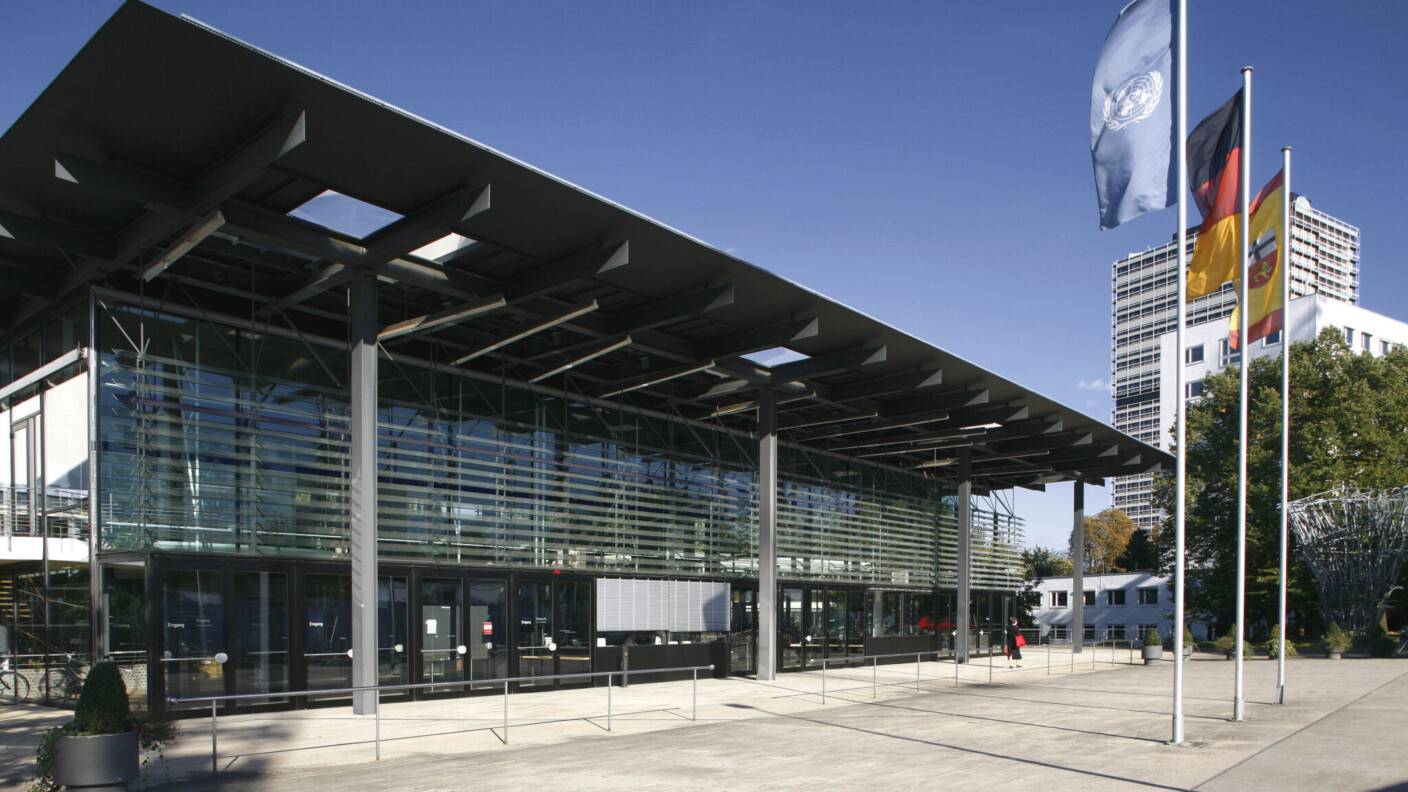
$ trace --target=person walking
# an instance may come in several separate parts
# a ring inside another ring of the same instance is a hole
[[[1021,647],[1025,642],[1021,634],[1016,617],[1012,617],[1007,625],[1005,637],[1006,641],[1006,651],[1009,662],[1009,667],[1021,667],[1020,661],[1022,658]]]

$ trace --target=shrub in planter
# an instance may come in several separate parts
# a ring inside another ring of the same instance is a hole
[[[1279,625],[1274,625],[1271,630],[1270,636],[1267,642],[1263,645],[1270,659],[1277,659],[1279,652],[1279,642],[1280,630]],[[1294,657],[1298,656],[1298,652],[1294,644],[1288,640],[1286,643],[1286,657]]]
[[[1214,643],[1214,650],[1225,655],[1227,659],[1232,659],[1235,652],[1236,642],[1235,632],[1229,632],[1229,633],[1217,639]],[[1243,641],[1242,651],[1242,657],[1245,658],[1251,655],[1251,648],[1249,642]]]
[[[105,662],[94,665],[86,677],[76,706],[74,719],[71,723],[48,730],[36,750],[37,774],[29,792],[51,792],[60,786],[75,787],[122,788],[139,774],[139,755],[142,750],[160,755],[162,750],[175,736],[175,724],[164,720],[133,721],[124,681],[114,663]]]
[[[1148,628],[1144,636],[1144,645],[1141,652],[1145,665],[1158,664],[1162,657],[1162,640],[1157,630],[1153,628]]]
[[[1332,658],[1337,658],[1351,647],[1353,640],[1341,629],[1337,623],[1332,621],[1322,635],[1322,644],[1328,656]]]

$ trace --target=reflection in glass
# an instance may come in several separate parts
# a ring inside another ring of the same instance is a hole
[[[421,582],[421,682],[431,682],[463,679],[465,658],[456,650],[463,643],[461,631],[463,600],[463,585],[458,579],[426,579]],[[443,688],[444,691],[457,692],[459,688]],[[425,692],[436,692],[434,687]]]
[[[470,633],[468,642],[470,661],[470,679],[494,679],[509,677],[508,666],[509,654],[507,620],[506,583],[498,580],[472,580],[470,584]]]
[[[231,661],[234,667],[236,693],[284,692],[289,689],[289,660],[288,597],[286,575],[282,573],[260,572],[237,572],[233,574],[234,592],[234,649]],[[261,704],[285,700],[270,698],[245,703]]]
[[[756,629],[755,622],[755,601],[756,593],[753,589],[733,588],[732,593],[730,635],[731,673],[747,673],[756,671],[754,650]]]
[[[803,615],[803,590],[799,588],[785,588],[781,590],[780,646],[781,664],[783,669],[801,668],[802,663]]]
[[[351,575],[308,574],[305,579],[306,635],[306,665],[307,685],[310,690],[347,687],[351,685],[351,660],[346,653],[351,649]]]
[[[550,675],[554,673],[553,656],[549,646],[553,632],[551,598],[551,584],[539,582],[522,582],[518,584],[517,605],[518,626],[517,630],[518,676],[531,676]],[[521,686],[530,686],[532,682],[523,682]]]
[[[556,593],[556,634],[558,669],[557,673],[564,674],[586,673],[591,671],[591,583],[586,581],[560,582],[555,583]],[[590,679],[566,680],[559,682],[562,686],[592,684]]]
[[[378,684],[401,684],[409,681],[409,671],[406,652],[408,607],[407,596],[407,581],[405,577],[383,577],[378,578]],[[393,692],[382,693],[383,698],[397,694]]]
[[[840,590],[832,590],[827,593],[826,606],[826,648],[828,657],[845,657],[847,648],[846,621],[846,608],[847,592]]]
[[[165,652],[162,662],[166,696],[170,698],[184,698],[224,694],[223,666],[215,661],[214,656],[223,650],[224,610],[222,599],[222,577],[220,572],[208,571],[168,570],[162,574],[163,589]],[[203,704],[185,706],[209,706]]]

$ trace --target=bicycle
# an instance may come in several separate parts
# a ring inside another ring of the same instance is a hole
[[[0,664],[0,705],[8,706],[20,703],[26,699],[30,691],[30,685],[28,679],[16,671],[9,669],[9,659]]]
[[[73,654],[66,654],[64,666],[49,669],[45,679],[48,699],[62,703],[76,700],[81,690],[83,674],[81,665],[75,661]]]

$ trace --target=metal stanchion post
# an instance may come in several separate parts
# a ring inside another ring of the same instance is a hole
[[[212,746],[212,775],[218,774],[217,757],[217,701],[211,701],[211,716],[212,720],[211,724]]]
[[[608,720],[607,731],[612,732],[612,681],[611,674],[607,674],[607,678]]]
[[[504,683],[503,714],[503,744],[508,745],[508,712],[509,706],[508,702],[509,688],[509,684],[506,680]]]
[[[959,685],[959,679],[958,675],[959,671],[959,664],[957,650],[955,647],[954,654],[954,662],[955,674],[954,676],[955,686],[956,689]]]
[[[917,653],[916,656],[916,692],[920,691],[921,673],[921,654]]]
[[[827,670],[827,664],[824,658],[821,662],[822,668],[822,685],[821,702],[824,706],[826,702],[827,682],[826,672]]]
[[[380,710],[379,703],[380,689],[375,690],[374,703],[375,733],[374,737],[375,741],[375,757],[376,761],[380,761]]]
[[[878,674],[877,669],[878,663],[878,659],[872,657],[872,697],[874,700],[877,696],[878,688]]]

